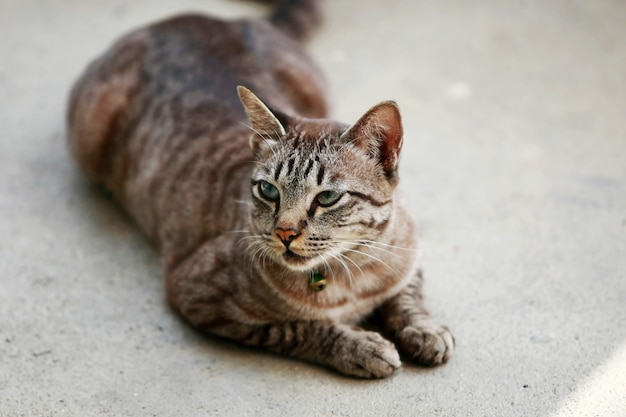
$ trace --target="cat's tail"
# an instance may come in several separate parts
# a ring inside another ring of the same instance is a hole
[[[281,31],[290,37],[299,41],[305,40],[321,23],[322,19],[320,4],[320,0],[278,0],[275,8],[269,19],[272,24]]]

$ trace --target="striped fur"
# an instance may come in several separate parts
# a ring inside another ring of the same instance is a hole
[[[193,325],[213,335],[324,365],[348,375],[372,378],[387,377],[401,364],[395,345],[375,332],[362,330],[355,325],[378,308],[382,312],[388,331],[402,352],[419,363],[432,366],[447,361],[453,349],[452,337],[446,328],[435,323],[422,306],[414,223],[398,196],[397,164],[403,138],[399,111],[394,102],[379,103],[351,126],[327,119],[326,87],[316,67],[295,42],[263,21],[228,22],[201,16],[180,16],[142,28],[123,37],[85,71],[71,92],[68,115],[69,146],[78,164],[92,180],[106,185],[147,235],[157,242],[164,266],[168,299],[173,308]],[[307,282],[312,271],[323,274],[329,285],[323,292],[312,291]],[[281,6],[298,5],[295,0]]]

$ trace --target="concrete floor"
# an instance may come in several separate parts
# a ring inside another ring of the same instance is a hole
[[[315,366],[249,350],[199,335],[171,314],[164,303],[159,263],[153,248],[114,204],[83,180],[70,161],[65,149],[64,106],[70,85],[86,64],[118,35],[138,25],[184,10],[213,12],[223,16],[253,16],[265,13],[261,5],[231,0],[46,1],[1,0],[0,15],[0,416],[9,416],[475,416],[626,416],[626,3],[618,0],[575,1],[511,0],[464,1],[380,0],[326,1],[326,23],[307,46],[328,75],[337,117],[349,123],[377,101],[396,98],[404,114],[406,138],[402,164],[403,185],[421,223],[427,301],[434,313],[453,328],[459,344],[450,364],[432,371],[406,365],[387,381],[364,381],[345,378]]]

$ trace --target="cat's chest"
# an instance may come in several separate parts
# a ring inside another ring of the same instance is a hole
[[[389,289],[374,296],[368,296],[368,297],[343,290],[336,290],[338,294],[334,294],[331,288],[326,294],[316,294],[312,296],[313,299],[309,305],[310,310],[306,312],[309,319],[329,319],[335,321],[355,323],[363,319],[368,315],[379,305],[393,293]]]
[[[286,315],[293,319],[302,320],[329,320],[345,322],[357,322],[363,319],[385,300],[397,293],[405,285],[407,280],[406,275],[383,276],[375,270],[365,272],[357,277],[353,276],[348,279],[330,276],[326,278],[326,286],[321,290],[317,290],[311,285],[310,280],[304,277],[299,277],[290,282],[283,280],[273,280],[270,276],[268,281],[282,300],[288,311]]]
[[[372,275],[367,277],[361,277],[362,282],[357,281],[348,286],[330,282],[324,290],[309,295],[309,300],[312,312],[320,318],[335,320],[345,322],[357,322],[363,319],[384,301],[394,295],[405,285],[404,277],[396,277],[383,283],[380,277]]]

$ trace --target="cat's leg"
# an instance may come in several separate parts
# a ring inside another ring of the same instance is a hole
[[[218,326],[199,325],[203,330],[238,342],[248,346],[263,348],[265,350],[329,367],[343,374],[364,378],[382,378],[390,376],[401,364],[398,352],[393,344],[375,332],[366,331],[360,328],[330,321],[291,321],[293,322],[272,323],[261,325],[254,325],[232,322],[223,322]]]
[[[384,320],[386,330],[391,333],[401,353],[416,362],[426,366],[434,366],[444,363],[451,357],[454,347],[454,338],[448,328],[433,320],[423,305],[422,294],[422,276],[420,270],[411,282],[397,295],[385,303],[380,310]]]
[[[219,238],[207,243],[194,254],[166,273],[166,288],[169,302],[187,321],[204,332],[226,338],[249,346],[262,348],[269,351],[323,365],[348,375],[366,378],[380,378],[390,376],[401,363],[396,347],[377,333],[331,321],[310,321],[304,320],[282,321],[276,318],[282,313],[268,309],[268,305],[275,304],[270,300],[259,300],[257,295],[247,289],[250,277],[242,276],[243,272],[225,260],[229,247],[226,238]],[[286,317],[290,312],[286,311],[281,314]]]

